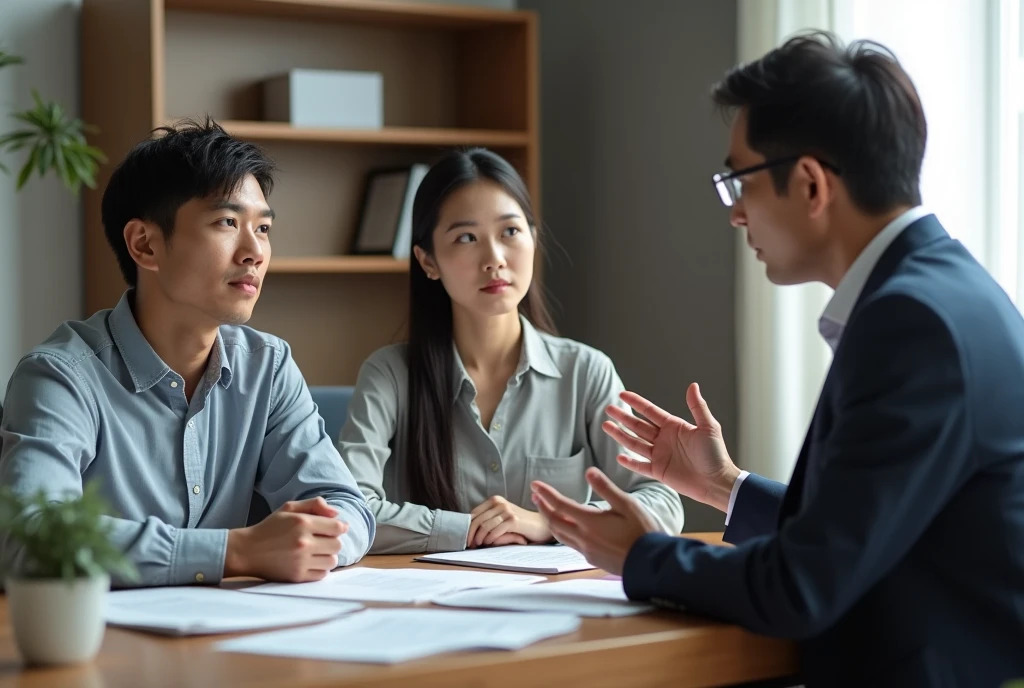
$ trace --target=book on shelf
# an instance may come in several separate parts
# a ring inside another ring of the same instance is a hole
[[[419,185],[429,168],[424,164],[415,164],[405,167],[376,170],[369,173],[353,252],[357,254],[389,254],[398,259],[407,259],[411,254],[412,212],[413,202]]]

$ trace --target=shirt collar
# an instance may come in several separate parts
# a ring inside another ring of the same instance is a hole
[[[540,334],[524,315],[519,315],[522,328],[522,344],[520,358],[513,376],[517,382],[530,369],[542,375],[554,378],[562,378],[561,374]],[[465,386],[473,387],[473,383],[465,368],[453,340],[452,346],[454,358],[453,393],[453,400],[457,399],[459,395]]]
[[[539,374],[556,379],[562,377],[561,373],[551,356],[547,346],[540,334],[524,315],[520,315],[523,334],[523,344],[521,356],[515,375],[517,381],[528,369],[532,369]]]
[[[135,392],[141,392],[149,389],[166,376],[170,369],[154,350],[139,328],[132,311],[132,305],[135,299],[135,289],[129,289],[123,295],[109,316],[109,325],[111,334],[135,386]],[[224,389],[230,385],[232,373],[219,329],[207,368],[207,374],[219,366],[220,372],[217,380]]]
[[[888,223],[868,244],[858,256],[839,282],[833,295],[819,320],[819,332],[834,350],[856,302],[876,264],[890,244],[912,223],[930,213],[922,207],[916,206],[901,214]]]
[[[222,334],[219,328],[215,342],[208,365],[207,371],[219,369],[220,372],[219,379],[215,380],[220,384],[222,388],[226,389],[230,386],[232,378],[232,369],[227,356]]]

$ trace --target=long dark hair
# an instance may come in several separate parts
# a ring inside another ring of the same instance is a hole
[[[452,403],[454,379],[452,302],[441,281],[429,279],[418,261],[413,259],[410,266],[410,307],[408,353],[408,400],[407,446],[411,449],[406,474],[409,487],[409,501],[433,508],[454,511],[458,510],[454,475]],[[527,189],[517,171],[501,156],[482,148],[451,151],[433,165],[420,184],[414,200],[412,219],[412,244],[433,255],[433,236],[442,204],[457,189],[475,181],[488,181],[499,185],[521,208],[535,240],[534,276],[526,295],[519,305],[519,311],[538,329],[553,334],[555,330],[546,300],[540,270],[544,261],[541,237]]]

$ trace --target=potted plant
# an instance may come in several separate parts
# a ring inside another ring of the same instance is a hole
[[[104,518],[108,505],[91,483],[80,496],[56,502],[42,492],[29,496],[19,495],[6,488],[0,490],[0,531],[11,545],[19,545],[21,551],[16,561],[5,561],[4,582],[15,640],[23,659],[29,664],[62,664],[90,660],[100,648],[104,630],[104,603],[112,572],[133,581],[137,574],[134,566],[110,539],[108,525]]]
[[[52,170],[61,180],[67,189],[76,194],[83,184],[91,188],[96,186],[95,177],[99,164],[106,161],[103,152],[87,143],[85,131],[92,129],[79,119],[68,117],[62,108],[56,102],[44,102],[37,92],[32,90],[34,105],[31,109],[10,114],[20,122],[20,128],[5,134],[0,134],[0,152],[16,152],[26,148],[28,152],[17,178],[17,188],[21,189],[34,171],[40,178]],[[0,50],[0,68],[20,64],[24,61],[17,56]],[[0,163],[0,171],[6,171],[4,165]]]

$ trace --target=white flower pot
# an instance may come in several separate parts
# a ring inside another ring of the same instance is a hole
[[[60,579],[8,578],[5,582],[10,617],[16,643],[26,664],[66,664],[86,661],[95,656],[101,644],[105,627],[105,599],[111,580],[105,575],[66,582]]]

